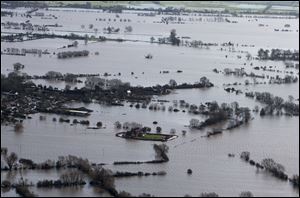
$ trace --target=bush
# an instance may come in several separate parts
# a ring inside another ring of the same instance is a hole
[[[102,127],[102,122],[97,122],[96,126],[97,124],[97,127],[100,127],[98,128]]]

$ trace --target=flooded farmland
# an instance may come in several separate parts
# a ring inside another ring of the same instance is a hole
[[[117,13],[94,9],[64,8],[52,7],[31,12],[33,8],[1,8],[1,196],[19,196],[15,189],[19,187],[21,177],[28,180],[28,190],[39,196],[118,196],[125,191],[134,196],[149,194],[155,196],[198,196],[202,193],[216,193],[220,196],[236,196],[249,191],[255,196],[275,196],[292,197],[299,196],[299,130],[299,17],[294,15],[243,14],[236,16],[225,14],[184,12],[173,14],[155,11],[127,10]],[[85,173],[81,177],[87,184],[48,188],[35,185],[42,180],[57,180],[70,169]],[[47,169],[39,168],[39,164],[49,160],[57,161],[59,157],[69,155],[87,159],[92,165],[87,172],[70,164],[57,168],[57,163],[47,163]],[[136,132],[132,126],[141,126],[150,133],[178,135],[176,139],[165,142],[134,140],[132,134],[144,135],[145,130]],[[114,174],[118,172],[140,172],[153,174],[148,176],[114,177],[113,190],[105,185],[112,178],[101,180],[95,176],[98,169],[109,170]],[[88,56],[58,58],[58,54],[71,51],[88,51]],[[155,149],[155,145],[166,145],[167,160]],[[11,167],[7,163],[12,151],[19,157]],[[127,131],[128,138],[124,139],[115,136],[120,131]],[[20,159],[31,159],[36,165],[23,164]],[[221,134],[210,137],[206,134],[221,129]],[[245,151],[250,153],[249,161],[240,156]],[[9,181],[12,185],[11,189],[4,188],[4,181]],[[144,162],[139,164],[127,163],[118,166],[115,162]],[[89,120],[87,125],[73,120]],[[80,116],[87,110],[92,110],[88,116]],[[268,50],[269,54],[259,53],[259,49]],[[164,171],[165,175],[156,175],[151,173]],[[210,125],[211,118],[221,119]],[[51,78],[49,71],[54,71],[56,76]],[[148,163],[155,159],[163,163]],[[68,80],[66,76],[71,76],[76,79]],[[188,169],[192,169],[192,174],[187,174]],[[116,126],[118,120],[123,127]],[[251,160],[256,162],[251,166]]]

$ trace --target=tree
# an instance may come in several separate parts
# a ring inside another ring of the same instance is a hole
[[[8,151],[9,150],[5,147],[2,147],[1,150],[1,155],[2,155],[6,156]]]
[[[61,181],[65,184],[79,184],[83,182],[83,177],[82,173],[77,170],[71,170],[69,171],[68,171],[64,173],[60,176]]]
[[[284,99],[280,97],[276,96],[274,98],[274,104],[276,108],[279,108],[280,106],[284,101]]]
[[[272,172],[284,172],[285,170],[284,166],[280,164],[275,162],[274,160],[270,158],[265,158],[267,159],[263,159],[261,163],[264,168]]]
[[[175,134],[176,133],[176,129],[172,128],[170,131],[171,134]]]
[[[78,41],[74,41],[73,44],[74,47],[77,47],[78,45]]]
[[[13,64],[14,71],[18,71],[22,69],[24,69],[25,66],[22,64],[18,62]]]
[[[259,106],[257,105],[255,105],[254,110],[254,112],[259,112]]]
[[[252,57],[250,53],[247,53],[246,56],[247,60],[251,60],[252,58]]]
[[[68,91],[71,89],[71,86],[67,84],[65,87],[65,90]]]
[[[179,45],[180,41],[181,40],[176,37],[177,33],[176,35],[176,31],[177,30],[173,29],[170,31],[170,36],[169,37],[170,41],[172,44],[173,45]]]
[[[209,79],[208,78],[204,76],[205,77],[201,77],[200,80],[200,84],[206,87],[210,84]]]
[[[17,132],[22,132],[24,127],[23,128],[23,124],[20,122],[18,123],[16,123],[14,127],[14,131]]]
[[[150,38],[150,42],[152,43],[156,40],[155,39],[153,36]]]
[[[190,125],[188,125],[192,128],[196,128],[200,127],[200,121],[198,119],[194,119],[194,118],[190,120]]]
[[[220,108],[217,102],[216,101],[212,101],[214,102],[209,103],[208,107],[210,112],[214,112],[219,110]]]
[[[259,49],[258,53],[258,57],[261,59],[268,59],[269,57],[269,50],[263,50],[262,48],[260,49]]]
[[[235,101],[230,104],[231,106],[235,111],[238,110],[239,106],[238,102]]]
[[[243,121],[246,123],[248,123],[249,119],[250,121],[251,116],[250,109],[247,107],[243,108],[241,108]]]
[[[77,78],[78,77],[74,74],[69,73],[65,74],[65,77],[64,78],[66,82],[76,82]]]
[[[159,133],[161,133],[162,128],[158,126],[156,128],[156,132]]]
[[[122,128],[122,124],[118,121],[117,120],[114,124],[115,128],[120,129]]]
[[[245,85],[249,85],[249,80],[247,78],[245,81]]]
[[[50,79],[57,78],[62,78],[63,76],[60,72],[50,71],[48,71],[45,75],[46,77]]]
[[[166,144],[159,144],[161,145],[154,144],[153,147],[156,153],[156,157],[162,159],[166,161],[169,161],[169,159],[167,155],[169,148]]]
[[[289,102],[293,102],[294,101],[294,97],[291,95],[289,95],[288,98]]]
[[[265,116],[266,115],[265,110],[263,107],[260,112],[260,116]]]
[[[173,79],[172,78],[169,82],[169,84],[172,88],[173,87],[177,86],[177,82]]]
[[[94,28],[95,36],[98,32],[98,28]]]
[[[246,160],[244,161],[249,161],[250,157],[250,152],[246,151],[245,151],[241,153],[240,158]]]
[[[299,188],[299,175],[293,175],[291,179],[290,180],[293,184],[294,186]]]
[[[5,161],[9,167],[9,170],[12,170],[13,165],[14,166],[18,159],[18,157],[16,153],[12,152],[9,156],[5,155],[4,158]]]
[[[125,28],[125,32],[132,32],[133,30],[132,26],[126,26]]]
[[[84,44],[87,45],[88,44],[88,40],[89,38],[87,34],[85,34],[84,39]]]
[[[97,127],[101,128],[99,127],[102,127],[103,124],[101,123],[103,122],[97,122],[96,126],[97,124]]]
[[[115,187],[115,180],[113,174],[111,170],[102,168],[100,167],[96,167],[92,172],[92,176],[93,180],[100,182],[102,186],[106,189],[114,189]]]

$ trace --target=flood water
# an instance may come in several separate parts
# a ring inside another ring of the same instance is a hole
[[[215,192],[222,196],[237,196],[243,191],[250,191],[256,196],[299,196],[299,191],[288,182],[284,182],[241,161],[238,155],[243,151],[249,151],[252,159],[259,162],[265,158],[273,158],[276,162],[285,165],[287,175],[299,174],[299,117],[275,116],[261,118],[258,114],[252,113],[254,119],[248,124],[209,139],[201,138],[208,130],[192,130],[186,127],[192,117],[202,120],[206,117],[180,112],[156,111],[132,108],[126,102],[124,107],[112,107],[94,103],[90,104],[70,103],[72,107],[86,107],[95,111],[88,117],[93,127],[99,121],[103,122],[105,128],[97,130],[89,130],[79,125],[73,127],[66,123],[52,122],[53,117],[59,118],[58,114],[44,114],[48,118],[44,121],[39,120],[40,114],[32,115],[32,119],[24,120],[24,131],[16,134],[12,126],[1,125],[1,147],[7,147],[10,152],[14,151],[22,158],[29,158],[39,162],[49,159],[55,160],[62,155],[77,155],[97,163],[107,163],[106,167],[115,171],[148,172],[167,171],[167,176],[134,177],[123,179],[116,179],[116,187],[118,191],[124,190],[134,195],[149,193],[156,196],[182,196],[186,194],[197,196],[203,192]],[[97,36],[101,35],[102,29],[110,25],[124,29],[124,25],[132,25],[134,31],[130,34],[104,35],[116,38],[129,38],[149,41],[152,35],[167,36],[171,29],[176,29],[178,35],[206,42],[222,43],[230,41],[239,44],[232,53],[228,49],[221,51],[220,46],[200,49],[154,44],[143,42],[101,42],[85,44],[79,40],[78,50],[86,49],[90,51],[89,57],[60,60],[52,52],[66,51],[60,47],[73,43],[72,41],[60,39],[46,39],[13,43],[1,42],[1,51],[9,47],[46,49],[52,54],[39,56],[28,54],[24,56],[1,55],[1,74],[7,74],[12,71],[12,63],[19,62],[25,65],[23,72],[33,75],[43,75],[49,71],[57,71],[63,73],[98,73],[102,75],[106,72],[110,74],[109,79],[117,78],[131,83],[131,85],[151,86],[168,83],[170,79],[174,79],[179,83],[194,83],[204,76],[208,77],[215,87],[207,89],[199,89],[177,90],[169,95],[153,98],[169,100],[166,106],[171,106],[173,100],[184,100],[193,105],[213,101],[230,103],[236,101],[242,106],[252,108],[261,104],[244,96],[225,92],[223,83],[243,82],[248,79],[252,82],[252,78],[241,78],[214,73],[212,69],[237,68],[244,67],[247,72],[262,73],[272,76],[278,75],[284,77],[284,73],[265,72],[253,70],[253,66],[274,66],[281,71],[293,71],[299,77],[298,70],[292,69],[286,70],[283,61],[246,61],[246,50],[255,56],[259,48],[278,48],[299,50],[299,19],[263,19],[229,18],[239,22],[235,24],[204,21],[185,24],[158,24],[152,22],[160,19],[160,17],[138,17],[133,13],[120,14],[120,18],[129,18],[133,21],[129,23],[111,23],[95,21],[96,18],[114,18],[115,14],[92,12],[65,12],[57,10],[43,12],[56,15],[58,19],[49,20],[32,17],[31,22],[35,24],[63,24],[62,28],[53,29],[52,32],[80,30],[80,24],[94,24],[99,30]],[[126,122],[134,121],[150,127],[154,130],[156,126],[151,123],[156,120],[164,133],[169,133],[170,129],[175,128],[179,138],[166,143],[169,147],[169,163],[154,164],[115,166],[111,164],[115,161],[145,161],[154,159],[153,142],[127,140],[115,137],[116,130],[113,125],[115,121]],[[287,100],[289,95],[299,99],[299,83],[279,85],[264,84],[260,85],[236,86],[243,91],[266,91]],[[61,190],[31,188],[38,196],[108,196],[87,186],[78,189],[68,188]],[[23,176],[34,183],[42,179],[57,179],[61,173],[54,171],[26,171]],[[35,83],[61,88],[65,88],[65,83],[40,80],[36,80]],[[1,22],[12,21],[24,22],[26,18],[16,17],[1,17]],[[1,181],[5,179],[17,180],[20,176],[1,172]],[[291,24],[291,32],[274,32],[273,28],[283,28],[286,23]],[[17,196],[14,191],[2,192],[0,196]],[[143,57],[150,52],[154,59],[148,60]],[[193,175],[186,175],[186,169],[193,169]],[[228,158],[228,153],[236,153],[236,158]],[[72,87],[83,87],[82,83],[72,84]],[[258,27],[259,23],[268,24],[268,27]],[[254,47],[242,47],[241,44],[254,45]],[[181,130],[187,130],[186,136],[181,135]],[[169,70],[169,74],[161,74],[162,70]],[[180,69],[183,73],[176,73]],[[76,117],[68,116],[72,120]],[[236,58],[241,55],[241,59]]]

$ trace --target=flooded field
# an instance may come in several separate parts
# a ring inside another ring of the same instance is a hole
[[[267,79],[254,79],[267,84],[251,84],[255,80],[251,77],[243,77],[213,72],[215,68],[222,71],[226,68],[244,68],[245,72],[284,78],[287,72],[293,72],[293,76],[299,77],[299,69],[286,67],[285,61],[253,59],[247,60],[246,53],[256,57],[259,49],[286,49],[299,50],[299,18],[266,18],[226,17],[238,23],[214,22],[216,16],[181,16],[188,21],[184,24],[171,24],[157,23],[164,15],[152,17],[138,16],[136,11],[127,11],[116,18],[116,14],[93,10],[78,10],[63,8],[51,8],[42,11],[46,16],[55,15],[58,19],[42,19],[36,15],[29,19],[32,24],[59,24],[63,27],[51,27],[47,33],[91,35],[134,40],[121,42],[109,41],[103,42],[78,40],[78,47],[67,49],[62,47],[73,43],[73,40],[57,38],[17,42],[1,42],[1,53],[8,48],[48,50],[49,54],[38,55],[28,54],[21,56],[1,54],[1,73],[6,75],[13,71],[13,64],[19,62],[26,66],[22,71],[31,76],[44,75],[49,71],[78,74],[99,74],[102,79],[119,79],[133,86],[152,86],[169,84],[170,79],[174,79],[178,84],[198,82],[205,75],[215,87],[199,89],[177,89],[166,95],[153,95],[152,100],[166,100],[166,107],[173,105],[173,100],[184,100],[190,104],[200,105],[207,102],[230,103],[237,101],[241,107],[249,107],[252,111],[257,105],[261,108],[266,105],[245,96],[244,92],[268,92],[287,101],[292,95],[295,103],[299,105],[299,82],[288,84],[269,84]],[[23,131],[18,133],[14,131],[14,125],[1,123],[1,147],[6,147],[9,152],[14,152],[21,158],[31,159],[36,162],[42,162],[48,159],[55,160],[60,156],[75,155],[96,163],[105,163],[105,167],[113,171],[146,172],[166,171],[167,175],[162,177],[157,176],[141,177],[116,178],[115,185],[118,191],[126,191],[135,196],[146,193],[156,196],[182,196],[186,194],[197,196],[203,192],[215,192],[221,196],[237,196],[243,191],[251,191],[254,196],[299,196],[299,189],[263,171],[258,170],[240,159],[239,154],[244,151],[249,151],[253,160],[260,162],[265,158],[271,158],[284,166],[288,176],[299,175],[299,116],[269,116],[261,117],[257,112],[251,112],[253,119],[237,128],[225,132],[221,135],[209,138],[201,138],[206,132],[218,127],[225,127],[223,123],[199,130],[188,127],[190,120],[194,118],[204,121],[206,116],[183,112],[181,107],[179,112],[161,111],[153,111],[148,109],[131,107],[132,102],[125,102],[123,106],[110,106],[106,104],[71,102],[68,107],[84,107],[94,110],[88,118],[93,127],[100,120],[104,126],[97,130],[88,129],[84,126],[67,123],[53,122],[54,116],[57,120],[63,116],[47,113],[38,113],[23,121]],[[179,138],[165,143],[169,148],[168,155],[170,159],[169,163],[114,166],[114,161],[147,161],[155,158],[153,147],[154,142],[121,139],[114,135],[120,131],[113,126],[116,121],[123,123],[135,121],[151,128],[155,132],[154,120],[162,129],[162,133],[168,133],[174,128]],[[54,189],[30,187],[33,192],[40,196],[110,196],[104,191],[100,191],[88,185],[82,187],[69,187],[61,189]],[[150,43],[150,38],[167,37],[172,29],[176,29],[177,35],[209,43],[217,43],[217,46],[197,48]],[[42,179],[56,179],[62,173],[58,170],[24,170],[22,176],[34,183]],[[82,77],[82,83],[70,83],[63,81],[35,79],[34,83],[63,89],[69,84],[71,89],[84,87],[86,78]],[[89,50],[89,57],[79,57],[68,59],[58,59],[56,53],[70,50]],[[1,180],[18,181],[20,172],[11,173],[1,170]],[[1,17],[1,23],[12,22],[24,23],[27,19],[19,15],[15,17]],[[236,82],[242,84],[233,87],[242,91],[242,94],[228,93],[223,89]],[[120,28],[121,32],[117,34],[104,34],[102,28],[112,26]],[[21,30],[4,29],[1,25],[1,35],[25,31]],[[262,66],[272,66],[276,71],[266,71],[253,69]],[[1,191],[1,196],[19,196],[12,190],[7,192]],[[286,24],[290,24],[289,32],[277,32],[273,29],[283,29]],[[18,13],[23,13],[28,9],[20,8],[15,10],[1,9]],[[133,28],[132,33],[124,33],[124,28],[129,25]],[[233,47],[221,46],[225,41],[234,43]],[[186,173],[187,168],[193,170],[192,176]],[[120,22],[119,18],[132,20],[130,22]],[[112,19],[112,22],[98,20],[99,18]],[[152,60],[144,57],[149,53],[153,55]],[[78,118],[73,116],[64,116],[71,120]],[[234,158],[227,157],[229,153],[235,154]],[[93,30],[88,28],[89,24],[94,24]],[[244,85],[245,80],[249,81],[251,85]],[[46,120],[41,120],[39,116],[45,116]],[[187,130],[186,134],[182,136],[182,130]],[[291,62],[299,65],[299,60]],[[104,77],[105,73],[112,74]],[[201,21],[194,21],[201,17]],[[263,27],[258,24],[268,25]]]

